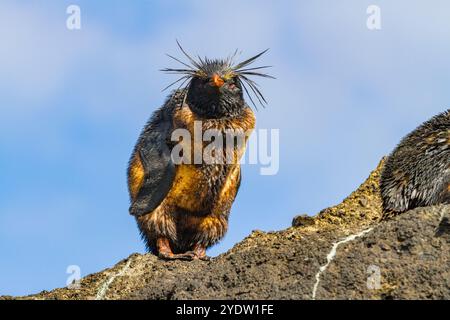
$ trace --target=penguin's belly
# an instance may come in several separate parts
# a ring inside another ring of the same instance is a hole
[[[226,165],[203,165],[183,164],[178,166],[172,188],[168,195],[171,199],[171,201],[177,208],[192,212],[204,213],[208,213],[207,211],[211,210],[226,182],[229,170]]]

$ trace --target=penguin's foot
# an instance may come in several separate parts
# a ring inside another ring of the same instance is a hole
[[[184,253],[176,254],[173,253],[170,247],[170,243],[168,239],[164,237],[162,237],[157,239],[157,245],[158,255],[161,259],[170,260],[186,260],[190,261],[195,259],[195,254],[192,252],[188,252]]]
[[[199,259],[204,261],[208,261],[212,259],[210,257],[206,255],[206,247],[203,245],[197,244],[196,246],[195,244],[193,251],[191,252],[195,255],[195,259]]]
[[[180,254],[169,253],[163,252],[159,252],[158,254],[159,258],[166,260],[182,260],[191,261],[195,259],[196,259],[196,257],[193,253],[189,252],[184,253]]]
[[[158,254],[159,258],[167,260],[185,260],[190,261],[198,259],[205,261],[209,261],[211,258],[206,255],[206,247],[198,244],[194,246],[193,251],[188,251],[184,253],[179,253],[175,254],[170,247],[170,243],[168,239],[163,237],[157,239],[157,246]]]

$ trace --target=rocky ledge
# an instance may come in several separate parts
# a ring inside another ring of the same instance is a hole
[[[323,210],[314,217],[300,216],[293,219],[293,227],[277,232],[256,231],[225,253],[208,262],[163,261],[150,254],[133,254],[111,268],[82,278],[78,288],[62,288],[25,297],[0,297],[0,299],[222,299],[450,299],[450,205],[420,208],[405,213],[389,221],[380,222],[381,206],[378,183],[383,160],[365,182],[339,205]]]

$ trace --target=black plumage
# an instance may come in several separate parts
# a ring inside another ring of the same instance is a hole
[[[450,110],[447,110],[424,123],[405,137],[388,157],[381,175],[381,193],[383,202],[384,218],[388,218],[393,215],[398,214],[416,207],[427,206],[445,203],[450,203]]]

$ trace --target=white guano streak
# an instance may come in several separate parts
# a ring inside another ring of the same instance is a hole
[[[316,293],[320,282],[320,277],[322,273],[326,270],[328,266],[334,258],[337,252],[337,250],[338,246],[345,243],[350,242],[364,235],[373,230],[373,228],[369,228],[362,231],[356,234],[351,235],[340,241],[334,243],[331,250],[328,254],[327,257],[327,261],[325,265],[321,266],[315,276],[316,281],[313,288],[312,294],[312,298],[314,301],[316,297]]]
[[[111,284],[116,278],[121,276],[127,271],[130,266],[131,262],[132,259],[130,258],[122,269],[118,272],[110,276],[103,284],[99,289],[96,295],[95,300],[104,300],[108,289]]]

